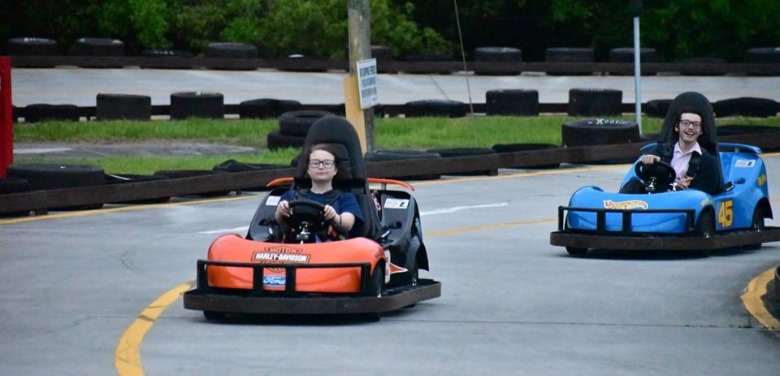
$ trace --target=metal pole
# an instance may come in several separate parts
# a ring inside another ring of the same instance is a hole
[[[639,34],[639,16],[634,17],[634,67],[635,89],[635,120],[639,129],[639,135],[642,136],[641,107],[642,103],[641,88],[641,70]]]
[[[349,64],[351,76],[357,76],[357,62],[371,57],[370,33],[370,0],[348,0],[348,27],[349,49]],[[367,151],[375,150],[374,134],[374,116],[373,107],[363,110]]]

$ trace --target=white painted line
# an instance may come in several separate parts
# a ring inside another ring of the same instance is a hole
[[[203,231],[198,232],[198,234],[212,234],[233,233],[240,233],[245,232],[248,230],[249,226],[240,226],[242,227],[237,227],[229,229],[219,229],[215,230]]]
[[[422,216],[427,215],[446,214],[453,213],[459,211],[473,209],[493,208],[497,207],[501,207],[509,205],[506,201],[501,203],[488,204],[482,205],[464,206],[460,206],[448,208],[439,209],[430,211],[421,211],[420,214]]]

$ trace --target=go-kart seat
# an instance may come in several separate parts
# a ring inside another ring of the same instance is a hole
[[[364,237],[375,239],[380,233],[381,225],[379,215],[369,189],[365,165],[359,139],[354,127],[344,118],[335,116],[328,116],[318,120],[311,126],[304,143],[299,161],[304,161],[306,152],[315,144],[328,144],[333,147],[336,154],[338,172],[333,181],[333,187],[344,192],[351,192],[355,194],[363,214],[363,226],[357,226],[349,233],[347,237]],[[307,174],[307,167],[305,163],[298,163],[294,180],[295,189],[311,187],[311,181]]]

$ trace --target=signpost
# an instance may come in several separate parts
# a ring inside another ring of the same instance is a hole
[[[0,56],[0,178],[6,177],[7,167],[13,163],[13,131],[12,100],[11,71],[11,61],[9,56]]]
[[[634,16],[633,20],[634,40],[634,67],[635,89],[635,120],[638,126],[640,136],[642,136],[641,109],[642,102],[641,89],[641,77],[640,44],[640,25],[639,18],[642,11],[642,0],[630,0],[629,5],[631,12]]]

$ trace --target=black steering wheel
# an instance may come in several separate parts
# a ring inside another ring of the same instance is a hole
[[[648,166],[640,161],[635,164],[634,172],[642,182],[647,193],[658,193],[667,191],[676,178],[676,172],[674,169],[669,163],[662,160],[659,160]]]
[[[315,201],[304,199],[297,199],[289,202],[289,206],[292,212],[290,216],[285,218],[291,237],[298,242],[311,242],[315,241],[314,234],[328,228],[328,224],[324,217],[324,205]]]

